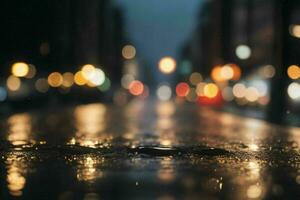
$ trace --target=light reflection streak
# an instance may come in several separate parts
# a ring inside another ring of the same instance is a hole
[[[160,162],[160,167],[157,173],[158,178],[161,182],[165,183],[169,183],[173,181],[175,178],[175,173],[173,161],[172,157],[164,157]]]
[[[9,127],[8,128],[8,134],[7,139],[11,144],[16,145],[20,145],[33,144],[36,142],[33,140],[32,133],[32,125],[31,121],[32,121],[31,117],[29,114],[23,113],[25,114],[16,114],[9,117],[7,122]]]
[[[77,162],[76,166],[77,164],[76,176],[78,181],[92,182],[99,178],[103,177],[103,172],[100,168],[102,164],[103,165],[105,161],[104,157],[88,156],[85,156],[81,157],[76,157],[72,159]]]
[[[25,176],[28,170],[28,164],[19,156],[15,154],[8,154],[6,159],[5,162],[7,170],[7,175],[6,182],[7,180],[7,185],[9,192],[12,196],[22,196],[23,192],[24,191],[22,191],[26,183],[26,179]]]
[[[99,145],[108,145],[111,138],[108,134],[105,133],[106,129],[106,113],[107,109],[105,105],[101,104],[89,104],[87,105],[77,106],[74,112],[75,124],[77,131],[74,138],[70,139],[69,144],[77,144],[81,146],[89,147],[94,148]]]
[[[156,120],[155,129],[156,132],[159,136],[158,141],[160,145],[165,146],[170,146],[174,145],[176,138],[174,130],[174,126],[175,126],[173,117],[175,113],[175,106],[173,102],[167,101],[164,102],[160,101],[156,106],[157,122]]]

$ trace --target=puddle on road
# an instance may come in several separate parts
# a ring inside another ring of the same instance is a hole
[[[1,122],[0,158],[1,184],[1,198],[20,197],[27,200],[42,196],[46,199],[65,199],[93,197],[108,199],[127,199],[138,198],[161,199],[165,198],[174,199],[188,198],[193,199],[200,195],[208,199],[222,198],[227,199],[252,199],[279,198],[283,196],[294,198],[299,193],[300,177],[300,162],[299,149],[300,133],[298,129],[284,129],[279,127],[275,128],[261,121],[241,118],[231,115],[184,105],[176,105],[170,102],[145,105],[140,102],[124,107],[116,107],[99,104],[82,105],[72,108],[39,112],[13,114]]]

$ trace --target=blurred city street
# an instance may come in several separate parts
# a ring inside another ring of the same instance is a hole
[[[300,172],[299,163],[300,129],[275,126],[259,120],[241,117],[207,108],[202,108],[193,104],[136,100],[124,107],[119,107],[97,103],[60,108],[56,110],[47,109],[11,115],[1,120],[1,137],[1,197],[5,199],[12,196],[21,196],[25,199],[58,199],[62,200],[77,199],[196,199],[200,196],[206,199],[295,199],[299,196]]]
[[[135,0],[0,0],[0,200],[51,200],[100,200],[104,199],[205,200],[229,199],[236,200],[300,199],[300,0],[191,0]]]

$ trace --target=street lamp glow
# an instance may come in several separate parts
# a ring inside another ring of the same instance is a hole
[[[236,56],[240,59],[244,60],[249,58],[251,55],[251,50],[249,46],[245,45],[241,45],[237,46],[237,47],[235,51],[236,55]]]
[[[14,76],[19,77],[24,77],[28,74],[29,70],[29,66],[26,63],[22,62],[16,62],[18,63],[14,63],[12,66],[12,67],[11,71]]]
[[[159,62],[158,67],[159,65],[159,69],[162,73],[169,74],[175,71],[176,67],[176,61],[171,57],[166,57],[162,58]]]

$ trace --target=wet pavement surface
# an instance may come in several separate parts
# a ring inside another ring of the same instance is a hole
[[[127,105],[122,107],[97,103],[60,108],[46,108],[29,112],[15,113],[1,119],[0,173],[1,179],[0,199],[57,199],[61,200],[78,199],[92,200],[101,199],[150,199],[162,200],[189,199],[300,199],[300,129],[270,125],[262,121],[248,118],[242,118],[234,115],[196,106],[191,104],[182,104],[171,102],[147,102],[136,100]]]

